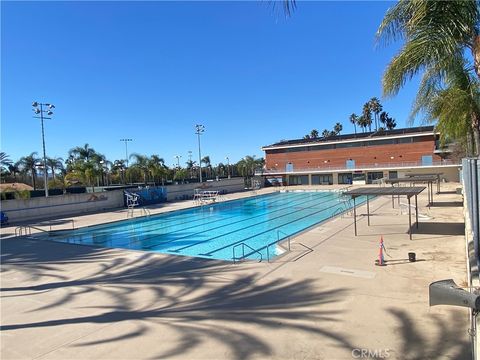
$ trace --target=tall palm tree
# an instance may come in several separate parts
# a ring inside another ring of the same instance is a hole
[[[356,126],[358,122],[358,116],[354,113],[352,113],[349,118],[350,121],[354,126],[355,135],[357,133]]]
[[[314,130],[311,130],[310,134],[310,138],[316,139],[317,137],[318,139],[319,133],[317,129],[312,129]]]
[[[59,157],[55,158],[51,158],[47,157],[46,161],[48,169],[49,167],[52,173],[53,179],[54,181],[56,178],[55,170],[62,169],[63,169],[63,159]]]
[[[478,122],[480,118],[480,80],[467,69],[468,64],[463,58],[458,58],[452,64],[441,81],[431,81],[421,84],[410,118],[411,122],[419,112],[424,114],[424,120],[428,122],[438,120],[437,129],[440,133],[441,140],[444,142],[449,138],[459,139],[467,143],[468,153],[470,154],[474,153],[470,139],[474,133],[470,124],[473,122]]]
[[[362,114],[363,120],[366,125],[366,128],[368,125],[369,131],[370,133],[371,131],[372,117],[372,113],[369,102],[366,102],[363,107]]]
[[[368,124],[364,116],[363,115],[359,117],[358,116],[357,123],[360,128],[361,128],[363,133],[365,132],[367,127],[368,127]]]
[[[205,166],[205,171],[207,177],[210,172],[211,168],[211,161],[209,156],[206,156],[201,159],[201,164],[202,162]]]
[[[342,130],[343,130],[343,128],[342,124],[337,122],[334,126],[333,132],[334,130],[334,135],[339,135]]]
[[[164,182],[164,178],[166,171],[165,160],[158,155],[154,154],[148,159],[148,167],[149,171],[152,176],[154,183],[157,176],[161,178],[162,185]]]
[[[322,132],[322,137],[326,139],[326,138],[330,137],[330,131],[326,129],[325,128]]]
[[[37,163],[41,160],[37,157],[38,153],[33,151],[30,155],[22,157],[19,161],[18,163],[24,172],[26,173],[30,172],[32,179],[32,184],[35,191],[36,189],[36,175],[37,175],[36,171],[36,167]]]
[[[72,156],[76,159],[86,160],[87,161],[91,159],[91,157],[97,152],[92,148],[90,147],[88,143],[87,143],[82,147],[83,146],[78,146],[69,150],[69,156]]]
[[[377,39],[387,42],[395,42],[401,39],[405,41],[404,45],[388,66],[383,78],[383,90],[385,95],[390,96],[397,94],[400,88],[410,79],[416,75],[422,73],[421,85],[433,81],[441,81],[458,57],[464,59],[468,50],[471,54],[473,61],[472,68],[478,78],[480,78],[480,13],[478,2],[474,0],[454,1],[439,1],[401,0],[391,7],[387,12],[377,32]],[[473,117],[470,121],[470,126],[474,135],[477,155],[480,149],[480,123],[478,118]]]
[[[389,119],[389,116],[387,112],[383,111],[382,111],[379,117],[379,120],[382,125],[382,127],[385,127],[388,119]]]
[[[146,185],[147,181],[147,177],[149,172],[149,159],[147,156],[136,153],[134,153],[130,155],[130,159],[134,158],[134,163],[130,166],[136,168],[137,168],[142,172],[143,176],[143,180]]]
[[[11,176],[13,175],[13,178],[16,183],[16,175],[20,173],[21,172],[20,163],[18,162],[15,163],[11,163],[13,164],[8,165],[8,171]]]
[[[383,109],[383,108],[378,98],[374,97],[369,100],[369,107],[371,111],[374,115],[375,125],[375,130],[378,130],[378,116],[381,112]]]
[[[5,152],[0,152],[0,168],[3,170],[7,170],[10,165],[12,165],[13,162]]]

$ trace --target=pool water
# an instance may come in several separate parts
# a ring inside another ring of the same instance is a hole
[[[56,236],[49,236],[50,240],[76,244],[93,245],[114,248],[122,248],[231,261],[235,258],[263,259],[272,258],[283,251],[278,241],[298,233],[350,208],[352,203],[342,200],[339,192],[327,191],[309,192],[300,191],[296,192],[280,192],[182,210],[146,217],[137,218],[64,232]]]

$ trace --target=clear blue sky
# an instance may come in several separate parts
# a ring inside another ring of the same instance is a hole
[[[1,2],[1,149],[15,160],[34,151],[42,154],[40,121],[32,118],[31,101],[50,102],[57,106],[54,117],[46,122],[47,155],[66,158],[69,149],[87,143],[112,161],[125,157],[124,145],[118,140],[127,136],[133,139],[128,151],[147,155],[160,154],[169,166],[175,163],[174,155],[182,155],[182,162],[187,161],[189,149],[197,159],[197,140],[193,130],[196,123],[205,124],[206,131],[202,138],[202,155],[210,155],[213,164],[224,162],[227,155],[232,163],[247,155],[264,156],[259,147],[284,139],[300,138],[312,129],[331,129],[337,121],[344,125],[344,133],[354,131],[347,117],[353,112],[360,113],[364,103],[373,96],[381,97],[381,75],[397,48],[374,47],[374,33],[391,2],[300,2],[292,17],[286,20],[281,11],[276,12],[264,2]],[[382,101],[385,109],[396,119],[399,127],[405,127],[416,87],[410,84],[395,98]]]

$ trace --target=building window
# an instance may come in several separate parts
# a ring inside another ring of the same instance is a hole
[[[303,175],[301,176],[289,176],[289,185],[309,185],[308,175]]]
[[[384,176],[383,172],[368,172],[367,177],[367,184],[371,184],[374,180],[378,180],[383,178]]]
[[[311,178],[311,185],[332,185],[333,183],[333,174],[323,174],[321,175],[312,175]]]
[[[432,155],[425,155],[423,156],[422,157],[422,166],[428,166],[433,165],[433,159]]]
[[[352,184],[352,173],[339,173],[338,176],[338,183],[341,184]]]
[[[349,159],[350,160],[346,160],[346,168],[349,169],[354,169],[355,167],[355,160]]]

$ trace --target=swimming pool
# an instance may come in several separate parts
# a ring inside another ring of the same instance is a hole
[[[325,191],[311,192],[300,191],[296,192],[280,192],[182,210],[146,217],[136,218],[113,223],[81,228],[49,237],[50,240],[76,244],[92,245],[115,248],[122,248],[231,261],[235,258],[261,259],[265,260],[281,253],[282,249],[278,245],[278,241],[300,232],[350,208],[352,204],[342,200],[339,192]]]

